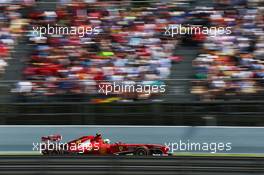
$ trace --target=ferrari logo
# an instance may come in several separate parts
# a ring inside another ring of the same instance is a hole
[[[119,151],[123,151],[123,146],[119,146]]]
[[[106,148],[102,148],[99,150],[100,154],[105,155],[107,153],[107,149]]]

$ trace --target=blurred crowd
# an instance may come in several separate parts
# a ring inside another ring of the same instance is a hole
[[[262,0],[229,0],[217,1],[210,7],[205,6],[193,8],[189,8],[187,0],[183,3],[172,1],[150,3],[145,6],[134,6],[127,2],[114,3],[106,1],[88,1],[80,0],[76,1],[66,0],[53,3],[55,10],[41,11],[34,7],[34,1],[24,1],[10,1],[12,5],[4,1],[0,1],[0,72],[3,72],[7,64],[6,59],[10,58],[10,52],[17,39],[23,32],[28,40],[26,44],[30,44],[30,54],[23,72],[24,80],[17,83],[16,88],[12,92],[18,92],[30,96],[49,96],[69,94],[94,96],[98,97],[97,102],[104,102],[103,94],[98,94],[100,85],[114,82],[122,84],[157,85],[165,84],[164,80],[170,78],[172,73],[172,64],[182,59],[177,56],[177,46],[185,42],[189,45],[197,45],[201,52],[192,62],[195,78],[190,92],[206,100],[227,97],[239,97],[245,95],[257,95],[263,93],[264,63],[264,6]],[[231,28],[231,33],[202,34],[187,35],[171,37],[164,34],[166,27],[179,23],[184,26],[216,27]],[[50,26],[63,27],[79,27],[98,28],[99,34],[86,34],[81,37],[75,34],[47,33],[43,35],[37,29]],[[107,102],[125,99],[147,99],[160,94],[154,93],[130,92],[111,93]],[[24,19],[18,10],[25,7],[31,7]]]
[[[6,68],[8,64],[7,60],[12,58],[11,54],[14,50],[15,45],[17,42],[17,38],[21,36],[24,32],[23,27],[27,24],[27,20],[23,19],[22,15],[20,11],[22,9],[26,7],[31,6],[33,5],[33,1],[31,4],[29,1],[17,1],[15,4],[13,1],[7,0],[1,0],[0,3],[0,75],[4,73]]]
[[[15,43],[15,37],[14,32],[16,32],[14,26],[16,22],[16,18],[17,20],[19,17],[19,13],[16,12],[16,8],[14,8],[6,6],[0,6],[0,75],[2,75],[5,71],[6,66],[8,65],[7,60],[8,59],[10,59],[10,53]]]
[[[228,35],[225,34],[214,37],[208,35],[202,46],[202,52],[193,62],[195,73],[195,77],[198,81],[193,81],[194,85],[192,89],[192,93],[201,95],[202,99],[209,100],[211,99],[235,97],[241,99],[250,95],[251,99],[255,95],[256,97],[264,92],[263,84],[264,72],[264,5],[257,1],[254,2],[241,0],[241,1],[230,0],[228,1],[221,1],[214,7],[207,9],[208,17],[212,25],[220,27],[232,26],[232,33]]]
[[[46,12],[32,11],[30,14],[30,22],[28,26],[28,37],[32,45],[33,52],[23,73],[26,81],[18,82],[18,91],[32,95],[42,95],[46,96],[62,94],[88,94],[92,95],[97,94],[99,85],[103,83],[119,82],[123,84],[140,84],[159,85],[164,83],[163,79],[170,78],[172,61],[179,59],[173,55],[178,41],[174,38],[164,37],[164,27],[176,20],[175,15],[180,15],[172,12],[174,8],[173,3],[170,7],[167,3],[158,3],[154,4],[150,7],[141,7],[137,8],[129,7],[112,7],[113,4],[105,2],[101,3],[93,3],[75,2],[73,3],[63,3],[54,11],[44,11]],[[77,27],[84,26],[93,28],[96,27],[100,29],[100,33],[96,35],[87,35],[83,37],[74,35],[48,34],[42,36],[32,29],[49,25],[60,27],[66,26],[71,27]],[[150,93],[150,94],[138,92],[126,93],[120,92],[111,95],[119,97],[112,100],[129,99],[147,99],[156,94]]]

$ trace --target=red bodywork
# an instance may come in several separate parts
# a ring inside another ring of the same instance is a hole
[[[62,138],[60,135],[52,135],[50,136],[42,137],[42,154],[47,155],[56,155],[60,154],[64,155],[69,154],[75,154],[98,155],[124,155],[131,154],[140,156],[155,155],[168,155],[169,148],[163,145],[155,144],[130,144],[118,142],[113,144],[107,143],[103,140],[101,136],[84,136],[80,138],[71,141],[67,143],[62,143],[60,142]],[[53,146],[56,144],[58,146]]]

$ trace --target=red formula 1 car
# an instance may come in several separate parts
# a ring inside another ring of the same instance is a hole
[[[109,139],[103,139],[100,133],[95,136],[84,136],[66,143],[61,143],[62,137],[59,135],[53,135],[42,137],[41,152],[45,155],[64,155],[71,154],[75,155],[79,154],[92,155],[126,155],[130,154],[139,156],[158,155],[167,156],[168,154],[169,148],[163,145],[155,144],[128,144],[119,142],[117,143],[111,144]]]

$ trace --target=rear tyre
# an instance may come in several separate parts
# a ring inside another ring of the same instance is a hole
[[[140,147],[136,149],[134,153],[134,155],[139,156],[145,156],[149,155],[149,149],[146,147]]]

